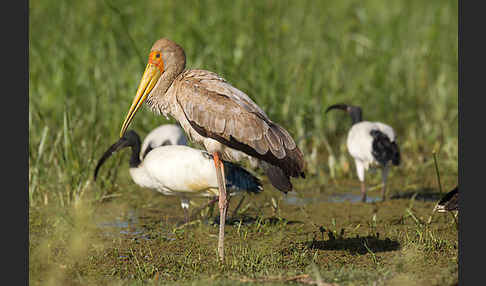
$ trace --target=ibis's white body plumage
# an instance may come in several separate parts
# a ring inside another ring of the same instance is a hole
[[[216,176],[214,163],[211,156],[205,151],[200,150],[180,145],[170,145],[157,147],[150,151],[139,166],[135,168],[130,168],[130,173],[133,180],[140,186],[153,189],[165,195],[176,195],[182,197],[197,197],[218,196],[218,185]]]
[[[380,122],[361,121],[361,122],[354,124],[348,132],[347,143],[348,151],[355,161],[358,175],[360,181],[364,181],[364,171],[368,170],[370,166],[378,163],[372,153],[372,148],[373,138],[370,133],[373,130],[378,130],[388,136],[391,142],[395,142],[395,133],[392,127]]]
[[[144,139],[141,150],[140,155],[142,160],[146,152],[145,152],[150,145],[151,149],[161,146],[168,145],[189,145],[185,134],[182,128],[175,124],[163,124],[156,128],[151,131]]]
[[[178,143],[184,143],[180,136],[172,136],[178,134],[177,129],[164,125],[152,132],[145,138],[142,149],[139,135],[131,129],[122,138],[108,149],[98,163],[95,170],[95,180],[100,167],[112,154],[126,147],[132,147],[129,172],[134,182],[139,186],[157,191],[164,195],[178,196],[181,200],[181,206],[186,212],[189,204],[192,197],[217,197],[219,193],[219,186],[213,156],[203,150],[196,149],[183,145],[171,145],[167,140],[171,139]],[[238,165],[229,162],[223,161],[225,169],[226,187],[230,195],[245,192],[259,193],[263,190],[260,181],[250,173]],[[166,134],[166,130],[173,131]]]
[[[157,147],[149,151],[143,160],[138,166],[129,168],[129,171],[132,178],[137,185],[157,191],[164,195],[177,196],[181,199],[181,207],[186,211],[189,207],[191,198],[198,197],[219,197],[218,181],[213,158],[207,151],[196,149],[182,145],[167,145]],[[242,168],[229,162],[223,162],[225,166],[227,192],[231,196],[245,192],[250,192],[259,193],[263,189],[258,179]]]
[[[398,146],[395,141],[396,139],[395,133],[392,127],[384,123],[378,122],[362,121],[362,112],[361,107],[344,104],[336,104],[328,107],[326,113],[333,109],[338,109],[343,110],[350,114],[353,123],[348,133],[347,140],[347,147],[348,151],[353,158],[355,162],[357,174],[361,183],[362,201],[366,201],[365,172],[373,165],[377,165],[381,167],[382,171],[382,178],[383,184],[382,195],[383,201],[385,198],[386,183],[390,162],[394,165],[400,164],[400,154]]]
[[[388,153],[398,151],[395,141],[395,133],[392,127],[386,124],[379,122],[360,121],[352,126],[348,133],[347,142],[348,151],[355,161],[356,171],[359,179],[361,183],[362,199],[364,202],[366,200],[365,177],[365,171],[369,169],[372,166],[379,166],[382,171],[382,180],[383,184],[382,195],[382,199],[385,200],[386,186],[390,163],[394,161],[394,164],[399,164],[395,162],[395,160],[400,160],[393,158],[396,155]],[[383,139],[387,137],[386,142],[394,144],[391,150],[376,150],[373,145],[376,139],[371,134],[375,131],[380,131]],[[381,162],[378,161],[376,157],[377,152],[386,152],[386,160]]]

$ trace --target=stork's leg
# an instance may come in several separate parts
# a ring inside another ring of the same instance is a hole
[[[365,176],[365,170],[364,166],[362,162],[358,160],[355,161],[358,177],[361,183],[361,192],[362,196],[361,200],[362,202],[366,202],[366,195]]]
[[[223,261],[224,259],[224,229],[225,225],[226,215],[228,204],[227,197],[223,163],[220,158],[220,154],[216,151],[213,155],[216,171],[217,178],[219,189],[219,204],[218,202],[220,213],[219,238],[218,241],[218,251],[220,260]]]
[[[389,165],[386,165],[386,166],[382,168],[382,179],[383,185],[382,194],[382,201],[385,201],[386,199],[386,186],[388,173],[389,169]]]

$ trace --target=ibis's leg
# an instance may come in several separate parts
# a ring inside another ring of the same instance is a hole
[[[239,202],[237,206],[234,210],[232,214],[232,218],[236,216],[238,211],[242,204],[246,196],[244,194],[242,198]]]
[[[366,186],[364,181],[362,181],[360,185],[361,192],[362,196],[361,200],[362,202],[366,202],[367,197],[366,192]]]
[[[181,206],[184,212],[184,215],[185,223],[188,223],[190,219],[189,218],[189,212],[188,207],[189,209],[190,202],[189,200],[185,198],[181,198]]]
[[[191,219],[192,219],[200,212],[205,208],[209,206],[215,205],[213,204],[218,201],[218,200],[217,196],[216,198],[212,199],[206,204],[198,208],[192,212]]]
[[[358,160],[355,161],[358,177],[361,183],[361,192],[362,196],[361,201],[364,202],[366,201],[366,195],[365,176],[365,171],[364,166],[362,162]]]
[[[214,203],[213,203],[209,205],[210,207],[209,211],[208,212],[208,216],[209,218],[212,217],[214,208]],[[213,199],[215,203],[216,202],[219,200],[219,197],[216,197]]]
[[[386,187],[387,179],[389,168],[388,164],[387,166],[383,167],[382,170],[382,179],[383,183],[382,194],[382,201],[385,201],[386,199]]]
[[[216,171],[217,178],[219,189],[219,202],[218,204],[220,212],[219,238],[218,241],[218,251],[220,260],[223,261],[224,259],[224,231],[226,216],[227,206],[228,206],[225,180],[224,171],[224,167],[223,163],[220,158],[220,154],[216,151],[213,155]]]

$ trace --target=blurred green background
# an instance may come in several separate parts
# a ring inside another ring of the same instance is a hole
[[[118,139],[120,127],[137,89],[152,44],[161,37],[171,38],[185,49],[188,68],[200,68],[216,72],[250,96],[271,118],[290,132],[305,155],[307,179],[293,181],[298,194],[308,199],[338,190],[344,194],[360,190],[352,158],[346,151],[346,134],[352,123],[345,112],[323,113],[329,105],[342,102],[362,106],[365,120],[384,122],[394,127],[402,154],[402,164],[389,173],[389,194],[440,191],[434,161],[435,153],[443,192],[458,183],[458,1],[440,0],[350,0],[336,1],[284,0],[130,1],[126,0],[68,1],[39,0],[29,2],[29,279],[32,285],[158,285],[171,278],[179,286],[186,278],[186,285],[214,285],[214,277],[226,279],[220,285],[249,285],[237,279],[244,277],[322,273],[325,281],[335,281],[343,285],[450,285],[457,280],[457,225],[446,215],[429,216],[435,201],[421,202],[411,198],[389,200],[383,203],[341,203],[321,202],[297,208],[282,202],[283,195],[268,185],[264,176],[260,175],[266,189],[260,197],[249,199],[254,215],[269,216],[282,213],[283,218],[302,220],[304,224],[291,226],[287,224],[247,226],[227,228],[229,265],[221,266],[216,260],[215,228],[204,224],[177,231],[178,239],[166,242],[160,233],[173,226],[162,220],[162,216],[183,217],[177,198],[161,196],[136,186],[128,175],[128,150],[113,157],[104,164],[97,181],[93,182],[93,170],[103,152]],[[103,218],[118,219],[132,210],[149,213],[151,208],[157,210],[150,215],[149,232],[155,239],[137,240],[121,236],[105,238],[98,224]],[[143,137],[159,124],[171,122],[143,107],[130,125]],[[385,245],[393,242],[401,245],[398,250],[359,254],[352,251],[363,242],[356,238],[379,233],[374,240]],[[323,244],[328,243],[319,225],[335,232],[338,243],[344,247],[317,250],[295,246],[319,238]],[[382,174],[369,172],[366,178],[370,193],[378,189]],[[337,234],[346,228],[345,238]],[[209,277],[207,281],[197,282],[201,277]]]
[[[355,178],[354,166],[345,148],[346,133],[352,123],[345,113],[323,113],[328,105],[341,102],[362,106],[365,120],[386,122],[395,128],[402,151],[403,163],[398,174],[419,173],[423,167],[433,171],[432,152],[438,152],[441,171],[457,177],[458,136],[458,2],[441,0],[381,1],[300,1],[269,0],[263,1],[111,1],[63,1],[44,0],[29,2],[29,185],[30,207],[48,201],[63,205],[75,200],[89,184],[96,161],[105,149],[117,140],[120,127],[140,80],[151,45],[160,37],[167,37],[184,46],[188,68],[201,68],[216,72],[247,94],[266,111],[271,118],[289,130],[304,153],[307,161],[307,174],[322,184],[328,183],[330,178]],[[143,136],[152,129],[168,121],[144,108],[130,126]],[[127,168],[120,158],[112,161],[107,177],[115,178],[119,168]],[[436,184],[434,176],[428,184]]]

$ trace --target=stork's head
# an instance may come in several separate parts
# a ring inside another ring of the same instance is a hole
[[[328,107],[325,112],[327,113],[329,111],[333,109],[339,109],[347,112],[350,116],[352,120],[352,124],[355,124],[361,121],[362,121],[362,109],[358,106],[354,106],[346,104],[341,103],[339,104],[335,104]]]
[[[134,116],[143,103],[148,97],[153,98],[155,102],[159,96],[163,96],[176,76],[180,74],[184,70],[186,59],[184,51],[181,46],[170,40],[163,37],[154,43],[148,56],[148,62],[147,64],[134,99],[121,128],[120,137],[122,137],[132,120]]]

